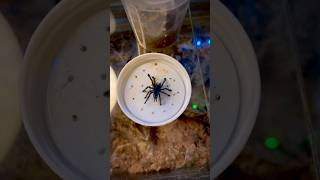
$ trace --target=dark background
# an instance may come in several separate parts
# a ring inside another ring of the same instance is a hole
[[[250,37],[257,55],[261,75],[262,87],[262,96],[260,110],[254,129],[245,148],[233,164],[221,175],[219,179],[274,180],[280,179],[301,180],[319,179],[318,172],[319,120],[319,97],[318,89],[320,68],[319,49],[319,37],[320,28],[319,19],[320,1],[312,0],[308,1],[294,0],[289,1],[285,0],[240,0],[236,1],[230,0],[221,0],[238,19]],[[278,139],[280,143],[279,147],[275,149],[266,148],[265,142],[270,136]]]
[[[0,179],[3,180],[57,180],[61,179],[50,169],[40,157],[32,145],[26,132],[22,126],[15,142],[5,159],[0,164]],[[44,17],[45,17],[49,10],[53,8],[58,1],[54,0],[27,0],[29,1],[21,0],[0,0],[0,10],[11,26],[19,41],[22,51],[24,52],[33,33]]]
[[[314,0],[263,0],[221,0],[238,19],[250,37],[257,55],[261,75],[262,89],[261,107],[255,127],[244,150],[235,161],[218,179],[223,180],[272,180],[283,179],[304,180],[317,179],[319,144],[319,115],[320,97],[318,92],[320,81],[320,19],[318,13],[320,9],[320,1]],[[3,162],[0,162],[0,179],[59,179],[47,166],[38,155],[31,144],[23,128],[10,152]],[[0,0],[0,9],[13,28],[24,52],[33,32],[47,13],[59,1],[53,0]],[[276,137],[280,143],[279,148],[271,150],[265,146],[265,142],[268,137]]]

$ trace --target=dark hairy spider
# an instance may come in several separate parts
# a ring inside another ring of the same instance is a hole
[[[157,83],[155,77],[148,74],[149,79],[150,79],[152,84],[151,86],[147,86],[142,92],[147,93],[145,97],[146,100],[144,104],[147,102],[151,95],[152,94],[153,94],[154,102],[156,102],[158,98],[159,99],[160,107],[161,105],[161,94],[163,94],[169,96],[170,96],[169,94],[164,91],[166,90],[170,92],[172,91],[172,90],[168,88],[163,88],[164,83],[166,82],[166,78],[164,78],[163,82]]]

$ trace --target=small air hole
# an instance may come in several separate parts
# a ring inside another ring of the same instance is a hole
[[[103,95],[105,97],[110,97],[110,91],[108,90],[109,91],[105,91]]]
[[[146,70],[144,69],[141,71],[146,72]]]
[[[154,63],[155,66],[159,65],[157,64],[159,63]]]
[[[131,85],[130,87],[133,88],[135,86]]]
[[[163,110],[163,112],[166,112],[166,110]]]
[[[173,102],[172,104],[171,102],[171,106],[174,106]]]
[[[135,100],[135,98],[132,98],[132,100]]]
[[[72,119],[74,122],[78,121],[78,116],[74,114],[73,116],[72,114]]]
[[[135,78],[138,78],[137,74],[136,76],[135,74]]]
[[[143,83],[141,86],[142,87],[144,87]]]
[[[87,47],[83,45],[81,45],[80,50],[83,52],[87,51]]]
[[[145,109],[141,108],[140,110],[143,111]]]
[[[74,76],[73,75],[69,75],[68,78],[68,82],[72,82],[74,80]]]
[[[154,115],[154,112],[152,112],[152,115]]]

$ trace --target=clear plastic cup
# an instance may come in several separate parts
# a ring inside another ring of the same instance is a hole
[[[137,40],[140,46],[148,50],[158,49],[165,48],[171,45],[176,42],[178,32],[179,32],[184,20],[189,4],[190,0],[122,0],[123,5],[132,28],[135,34]]]

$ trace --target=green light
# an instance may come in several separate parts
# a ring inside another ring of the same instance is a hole
[[[192,103],[192,109],[197,110],[198,110],[198,104],[194,103]]]
[[[265,146],[269,149],[273,150],[278,148],[280,143],[278,139],[274,137],[270,137],[266,138],[265,142]]]

